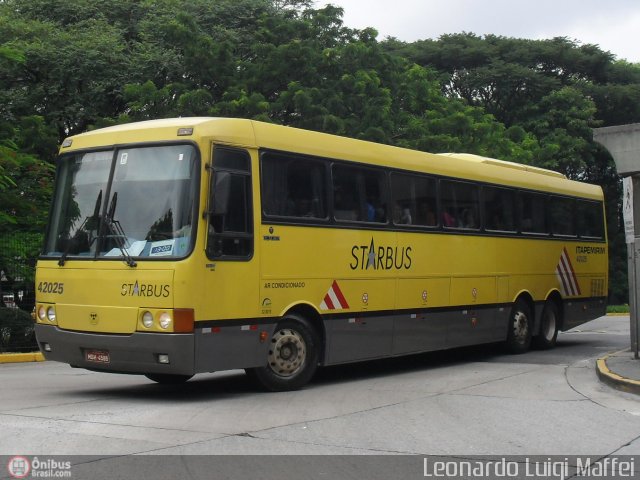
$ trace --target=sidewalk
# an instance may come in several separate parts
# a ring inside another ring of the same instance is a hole
[[[0,353],[0,364],[7,363],[38,362],[45,361],[42,353],[38,352],[32,352],[28,353]]]
[[[635,359],[629,348],[621,351],[609,354],[596,360],[596,371],[601,381],[612,387],[623,391],[640,395],[640,359]]]

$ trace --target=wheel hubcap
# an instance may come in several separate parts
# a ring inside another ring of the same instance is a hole
[[[526,315],[522,312],[516,312],[514,319],[514,335],[519,343],[525,343],[528,333],[528,320]]]
[[[287,377],[294,375],[304,366],[306,355],[306,345],[304,340],[298,332],[292,329],[281,329],[275,333],[271,341],[271,347],[269,352],[268,361],[269,365],[273,372],[280,376]]]

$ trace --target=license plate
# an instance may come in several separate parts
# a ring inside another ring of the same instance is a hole
[[[85,359],[90,362],[101,363],[110,363],[110,358],[108,351],[94,350],[85,350]]]

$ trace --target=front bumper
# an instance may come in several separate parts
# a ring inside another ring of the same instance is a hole
[[[185,375],[195,374],[194,357],[194,334],[143,333],[139,332],[127,335],[101,334],[62,330],[56,326],[36,324],[36,335],[40,349],[46,359],[70,364],[71,366],[101,371],[141,374],[153,373]],[[87,361],[84,353],[89,350],[109,351],[109,363]],[[159,363],[158,355],[169,355],[169,364]],[[50,345],[51,351],[45,351],[44,344]]]

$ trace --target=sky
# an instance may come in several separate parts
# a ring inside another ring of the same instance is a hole
[[[316,0],[315,5],[319,8],[329,3],[344,8],[343,22],[346,26],[360,29],[373,26],[379,33],[379,41],[390,35],[404,41],[411,42],[421,39],[435,39],[446,33],[472,32],[479,35],[494,34],[509,37],[540,39],[562,36],[578,41],[582,44],[595,44],[615,55],[617,59],[640,64],[640,0],[431,0]]]

